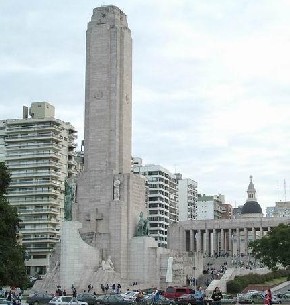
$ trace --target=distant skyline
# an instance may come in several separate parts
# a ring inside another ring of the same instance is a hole
[[[252,174],[257,194],[257,198],[264,211],[266,206],[274,206],[276,201],[290,200],[290,57],[290,0],[258,0],[254,1],[210,0],[139,0],[97,1],[31,0],[27,3],[19,0],[2,0],[0,4],[0,26],[1,39],[0,52],[0,119],[22,118],[22,105],[30,106],[31,102],[47,101],[55,106],[57,118],[71,123],[79,132],[79,144],[83,138],[85,65],[85,32],[94,7],[111,4],[119,7],[127,16],[133,39],[133,142],[132,155],[143,158],[143,164],[158,164],[173,172],[181,172],[184,178],[190,178],[198,182],[198,192],[207,195],[224,194],[227,202],[236,207],[245,203],[247,196],[246,191]]]

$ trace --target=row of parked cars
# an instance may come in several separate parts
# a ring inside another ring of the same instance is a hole
[[[43,305],[41,304],[50,305],[127,305],[136,304],[135,300],[138,292],[134,291],[128,291],[122,294],[112,294],[96,295],[89,293],[78,294],[76,298],[69,296],[54,296],[50,294],[40,293],[36,293],[28,297],[27,302],[30,305]],[[157,304],[160,305],[202,305],[195,299],[194,291],[189,288],[183,287],[178,288],[174,287],[168,287],[165,292],[160,293]],[[142,305],[150,305],[153,303],[153,299],[155,288],[150,290],[144,291],[144,297],[138,302]],[[222,304],[236,304],[236,298],[227,294],[223,294]],[[212,299],[208,298],[204,301],[209,305],[212,303]]]
[[[239,294],[237,298],[238,303],[241,304],[264,304],[265,296],[266,295],[262,292],[258,291],[250,291],[250,292],[243,294]],[[272,297],[272,304],[279,304],[286,303],[290,303],[290,294],[283,294],[279,293],[281,294],[273,294]]]

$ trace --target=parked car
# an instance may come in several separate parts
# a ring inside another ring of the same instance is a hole
[[[143,305],[145,304],[147,305],[151,305],[152,303],[156,304],[157,305],[174,305],[176,304],[174,300],[170,299],[167,298],[162,295],[159,295],[158,301],[155,301],[153,302],[154,294],[150,294],[152,295],[148,295],[144,296],[144,297],[140,303]]]
[[[237,301],[236,297],[231,296],[233,295],[226,294],[222,294],[223,296],[222,300],[221,298],[221,303],[224,304],[236,304],[236,299]]]
[[[238,300],[239,304],[264,304],[264,297],[263,293],[246,293],[248,294],[240,295],[239,296]]]
[[[176,304],[183,305],[195,305],[199,303],[197,301],[194,294],[183,294],[183,295],[176,299],[175,302]]]
[[[163,295],[164,295],[164,297],[171,299],[176,299],[183,295],[184,294],[194,294],[194,290],[190,288],[186,287],[178,287],[168,286],[166,290]]]
[[[126,291],[126,292],[121,294],[122,297],[126,300],[130,300],[135,301],[136,297],[138,293],[139,292],[133,291]]]
[[[0,298],[0,305],[9,305],[13,302],[7,300],[6,298]]]
[[[281,304],[282,303],[282,299],[280,298],[276,295],[272,295],[272,304]]]
[[[78,301],[87,302],[88,304],[89,305],[93,305],[97,304],[96,296],[94,294],[88,293],[82,293],[77,295],[77,299]]]
[[[105,294],[101,294],[103,295],[99,295],[95,297],[96,299],[96,303],[97,305],[102,304],[102,300],[108,295]]]
[[[26,301],[29,305],[47,304],[50,303],[48,302],[54,298],[53,294],[43,293],[36,293],[29,295]]]
[[[58,296],[56,297],[55,297],[51,300],[49,302],[50,305],[88,305],[88,303],[87,302],[79,301],[78,302],[77,298],[73,298],[72,296]]]
[[[101,297],[97,297],[97,304],[112,305],[133,305],[135,301],[129,300],[124,299],[121,295],[117,294],[112,294],[110,295],[104,295]]]

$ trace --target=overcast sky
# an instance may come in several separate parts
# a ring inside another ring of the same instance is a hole
[[[85,32],[94,7],[111,4],[118,6],[127,16],[133,39],[133,155],[143,158],[144,163],[159,164],[171,171],[182,173],[184,178],[191,178],[198,182],[198,191],[209,195],[224,194],[227,202],[234,206],[245,204],[249,175],[253,175],[258,200],[263,209],[267,206],[273,206],[276,201],[290,199],[290,1],[274,0],[118,0],[114,2],[83,0],[28,0],[1,0],[0,5],[0,119],[22,118],[22,105],[30,106],[33,101],[49,101],[56,107],[56,118],[71,122],[79,131],[79,139],[83,138],[85,63]]]

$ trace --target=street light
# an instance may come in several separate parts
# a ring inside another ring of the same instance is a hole
[[[194,278],[194,289],[196,293],[196,285],[197,287],[196,283],[197,285],[196,274],[196,268],[197,267],[193,266]]]

